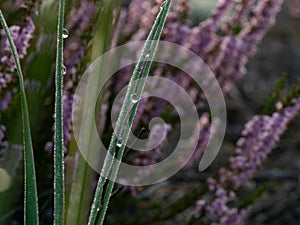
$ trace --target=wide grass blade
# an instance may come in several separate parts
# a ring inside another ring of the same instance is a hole
[[[65,192],[64,183],[64,154],[63,147],[64,149],[63,138],[63,105],[62,101],[63,89],[63,76],[65,72],[65,68],[63,64],[63,33],[65,4],[65,0],[60,0],[59,3],[58,15],[57,38],[57,49],[56,62],[55,85],[55,119],[54,142],[54,225],[60,225],[64,223]]]
[[[23,76],[17,50],[10,33],[6,22],[1,10],[0,11],[0,22],[3,27],[11,48],[13,56],[16,66],[19,79],[20,89],[21,106],[23,127],[24,154],[24,181],[25,185],[24,202],[24,225],[38,225],[38,203],[36,182],[36,178],[34,158],[33,151],[31,135],[29,117],[27,102],[24,85]]]
[[[103,223],[116,177],[118,173],[120,160],[122,159],[124,151],[128,138],[129,133],[136,113],[139,102],[137,102],[132,105],[132,96],[135,95],[139,100],[141,97],[154,55],[159,40],[164,26],[167,14],[172,0],[168,0],[163,3],[148,37],[138,62],[131,78],[119,117],[113,134],[111,140],[98,183],[89,219],[89,225],[94,225],[97,218],[98,211],[100,211],[98,219],[96,224],[101,225]],[[113,168],[111,180],[108,185],[102,206],[100,208],[104,185],[113,165],[117,146],[121,144],[121,146],[118,151],[117,159],[118,160]]]

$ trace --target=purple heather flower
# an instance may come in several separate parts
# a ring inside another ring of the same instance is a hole
[[[227,211],[225,215],[220,218],[220,225],[232,225],[237,224],[235,225],[241,224],[241,221],[245,218],[246,214],[246,211],[242,210],[239,211],[237,208],[232,208]]]
[[[186,165],[188,167],[192,165],[195,161],[199,161],[198,160],[204,151],[207,145],[211,132],[211,128],[209,120],[209,115],[206,113],[204,113],[199,120],[199,128],[200,132],[199,133],[199,137],[197,145],[195,150],[190,160]]]
[[[30,17],[26,17],[26,26],[24,27],[17,26],[13,25],[14,26],[9,27],[10,32],[15,43],[20,60],[21,59],[25,56],[27,52],[27,48],[29,47],[29,43],[33,36],[33,33],[35,29],[34,23]],[[8,67],[9,68],[5,68],[11,72],[14,72],[15,66],[13,58],[9,44],[5,34],[3,30],[1,30],[1,38],[2,36],[1,44],[2,48],[1,49],[2,56],[1,57],[1,63]]]
[[[15,69],[15,65],[9,44],[5,34],[1,29],[0,34],[1,39],[0,40],[1,51],[0,60],[0,90],[6,87],[13,79],[12,74]],[[34,23],[30,17],[27,17],[25,21],[26,21],[26,26],[22,27],[14,25],[9,28],[11,34],[16,46],[18,54],[20,59],[24,58],[27,53],[27,48],[29,47],[29,43],[33,36],[33,33],[35,29]]]
[[[170,41],[182,45],[191,50],[201,57],[215,72],[224,92],[227,92],[233,84],[241,78],[246,72],[246,65],[248,58],[254,54],[258,43],[268,30],[273,24],[276,16],[282,4],[282,0],[265,0],[264,3],[255,1],[250,1],[236,2],[233,0],[220,0],[217,5],[210,18],[200,23],[198,26],[192,27],[188,20],[184,21],[179,20],[182,11],[189,10],[188,2],[183,0],[174,3],[173,10],[167,20],[162,39],[166,41]],[[135,0],[130,4],[127,23],[126,35],[131,35],[131,41],[144,39],[154,19],[155,14],[158,10],[159,4],[155,4],[154,1],[149,1]],[[198,109],[203,109],[204,105],[197,102],[204,102],[203,93],[195,88],[191,79],[180,71],[173,74],[165,71],[164,66],[158,65],[154,70],[154,75],[166,77],[174,81],[186,90],[199,105]],[[163,111],[167,104],[164,102],[155,103],[150,99],[143,99],[142,104],[139,108],[135,121],[143,119],[142,123],[146,125],[153,116],[157,116]],[[191,158],[194,159],[200,156],[206,144],[210,132],[209,124],[200,131],[200,138],[195,155]],[[121,88],[128,82],[130,73],[129,68],[123,70],[119,76],[118,82],[115,86],[114,92],[118,93]],[[241,30],[236,34],[230,29],[236,26],[237,19],[244,22],[241,25]],[[141,21],[136,21],[137,13],[141,16]],[[134,128],[137,128],[136,121]],[[138,11],[133,11],[133,9],[138,9]],[[230,11],[233,9],[238,9],[235,11]]]
[[[215,32],[217,31],[219,23],[222,21],[227,14],[228,10],[233,6],[234,0],[219,0],[217,4],[216,8],[212,13],[209,19],[202,24],[204,24],[203,27],[208,28],[209,28],[210,31]]]
[[[294,99],[293,101],[295,105],[293,106],[288,106],[283,109],[282,112],[275,112],[270,116],[256,116],[250,121],[245,125],[245,128],[242,133],[243,137],[242,137],[237,141],[236,156],[230,157],[230,170],[231,176],[229,177],[231,181],[235,186],[235,187],[239,187],[244,184],[253,177],[254,174],[261,165],[268,155],[276,145],[280,137],[286,129],[288,124],[295,116],[299,111],[300,108],[299,99]]]
[[[284,107],[270,116],[255,116],[246,124],[241,137],[236,144],[235,155],[229,158],[229,166],[220,168],[217,174],[217,178],[208,177],[207,182],[208,189],[213,193],[214,198],[210,201],[200,199],[196,205],[196,214],[199,215],[206,213],[208,217],[219,222],[215,224],[239,224],[242,219],[245,215],[245,211],[240,211],[236,208],[229,208],[228,204],[236,199],[235,194],[233,191],[228,192],[227,189],[232,185],[236,189],[247,183],[254,175],[256,171],[260,168],[263,162],[275,147],[280,137],[285,131],[289,122],[300,112],[300,98],[296,98],[292,100],[293,105]]]
[[[236,2],[235,9],[235,16],[233,22],[234,25],[241,25],[247,23],[250,16],[250,13],[252,13],[253,8],[254,7],[252,6],[256,4],[256,0],[244,0]]]
[[[91,19],[95,14],[96,10],[95,4],[92,2],[85,1],[81,1],[80,8],[79,6],[78,10],[73,10],[70,17],[72,19],[71,20],[67,25],[67,29],[75,32],[71,34],[77,37],[79,37],[86,31],[89,26]]]

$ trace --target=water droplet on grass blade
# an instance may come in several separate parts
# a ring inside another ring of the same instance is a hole
[[[69,37],[69,33],[67,29],[63,29],[63,34],[62,34],[64,39]]]
[[[66,75],[67,71],[66,67],[64,66],[62,66],[62,74],[65,75]]]
[[[119,139],[117,142],[117,147],[121,147],[123,143],[122,144],[122,139]]]
[[[131,102],[134,104],[136,104],[138,101],[139,100],[137,94],[135,94],[135,93],[131,95]]]
[[[166,5],[166,1],[162,2],[162,3],[160,7],[160,9],[164,9],[162,8]]]

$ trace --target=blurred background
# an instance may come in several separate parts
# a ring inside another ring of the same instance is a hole
[[[190,169],[181,171],[170,179],[159,184],[144,188],[134,196],[129,189],[119,188],[113,198],[107,219],[106,224],[126,224],[124,218],[129,217],[141,217],[145,211],[151,216],[152,210],[160,207],[159,202],[171,203],[183,197],[197,186],[201,187],[209,174],[218,169],[234,150],[234,144],[239,137],[245,123],[254,115],[260,113],[264,102],[282,76],[286,77],[289,88],[298,81],[300,68],[300,15],[286,1],[277,18],[276,24],[269,32],[258,47],[258,52],[251,59],[247,66],[248,71],[245,77],[231,88],[226,98],[228,114],[228,124],[224,144],[216,160],[204,173],[199,173],[196,165]],[[34,146],[36,157],[41,220],[41,224],[51,224],[52,212],[52,182],[52,153],[44,149],[52,141],[53,118],[55,46],[56,34],[56,10],[52,0],[46,0],[31,8],[25,6],[35,5],[35,1],[27,1],[25,5],[22,0],[0,0],[0,7],[5,15],[9,25],[22,25],[27,14],[31,15],[36,28],[27,56],[22,60],[22,64],[26,78],[25,84],[28,97]],[[265,225],[272,224],[279,225],[284,224],[295,225],[300,224],[300,120],[299,116],[290,126],[278,145],[251,182],[239,190],[239,196],[248,196],[250,192],[257,194],[249,211],[245,224]],[[19,106],[19,97],[17,93],[17,80],[13,80],[9,86],[1,90],[0,95],[1,99],[9,88],[12,92],[12,100],[8,108],[0,114],[0,124],[6,125],[5,139],[10,141],[2,146],[0,152],[0,189],[6,190],[0,193],[0,224],[7,225],[12,224],[16,225],[22,224],[23,210],[23,196],[21,116]],[[191,23],[195,25],[209,17],[210,13],[216,6],[216,0],[191,0]],[[91,51],[91,62],[95,55],[105,52],[109,48],[104,44],[100,45],[112,37],[112,24],[98,18],[97,23],[105,37],[92,45],[91,49],[84,45],[83,51]],[[161,221],[152,221],[147,224],[187,224],[187,218],[192,214],[191,210],[187,210]],[[82,208],[86,209],[79,213],[83,219],[88,217],[88,203],[93,195],[80,197],[88,200],[81,200],[82,207],[70,213],[76,215]],[[95,186],[95,173],[86,165],[80,165],[88,171],[86,189],[92,190]],[[71,16],[73,6],[80,7],[80,1],[71,1],[67,2],[67,10]],[[109,6],[127,7],[130,1],[126,0]],[[103,10],[102,18],[112,18],[112,15]],[[86,33],[86,39],[93,38],[92,28],[88,27],[91,31]],[[66,172],[71,174],[74,166],[71,162]],[[75,152],[70,152],[70,158],[77,157]],[[79,204],[69,199],[68,204]],[[187,195],[185,203],[192,200]],[[75,69],[79,71],[84,71],[84,67]],[[100,51],[93,55],[94,48]],[[8,152],[3,158],[1,152]],[[75,142],[69,144],[74,148]]]

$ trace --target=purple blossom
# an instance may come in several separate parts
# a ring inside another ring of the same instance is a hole
[[[220,168],[217,174],[217,178],[213,178],[209,177],[207,180],[208,189],[213,193],[214,198],[209,201],[201,199],[197,202],[195,210],[197,215],[201,215],[206,212],[208,218],[219,222],[215,224],[231,224],[229,225],[239,224],[245,214],[244,210],[239,211],[237,208],[230,208],[228,204],[236,199],[234,191],[228,191],[228,187],[232,185],[236,189],[247,183],[254,175],[257,170],[261,167],[263,162],[275,147],[280,137],[286,130],[289,122],[300,112],[300,98],[292,100],[293,105],[282,108],[270,116],[254,116],[245,126],[244,130],[241,132],[242,136],[236,143],[235,155],[230,157],[228,167],[224,167]]]
[[[1,51],[0,60],[0,91],[8,86],[8,84],[12,82],[13,78],[13,73],[15,70],[15,65],[9,44],[5,34],[1,29],[0,34],[1,39],[0,40]],[[9,28],[11,34],[16,46],[18,54],[20,59],[23,59],[26,55],[30,40],[32,39],[35,28],[34,24],[31,18],[27,17],[25,21],[26,22],[24,27],[14,25]]]
[[[96,9],[95,3],[86,1],[81,1],[80,8],[79,6],[78,10],[73,10],[70,17],[72,19],[71,20],[67,25],[67,29],[75,32],[71,34],[77,37],[80,37],[88,28],[90,24],[91,20],[91,18],[95,15]]]
[[[262,163],[267,157],[270,153],[275,147],[280,137],[285,131],[289,122],[296,116],[300,109],[300,104],[299,99],[293,99],[294,106],[288,106],[283,109],[282,112],[275,112],[270,116],[256,116],[245,125],[245,129],[241,132],[243,136],[237,141],[236,155],[229,158],[230,166],[230,171],[227,171],[232,175],[228,177],[233,184],[237,188],[244,184],[251,179],[256,171],[260,168]]]
[[[197,145],[195,150],[190,160],[187,164],[186,166],[188,167],[192,165],[195,161],[199,161],[198,160],[204,151],[207,145],[211,132],[211,128],[209,119],[209,115],[206,113],[204,113],[199,120],[199,128],[200,132],[199,133],[199,137]]]
[[[167,20],[162,39],[166,41],[170,41],[184,46],[191,50],[204,59],[216,74],[224,92],[226,93],[234,83],[241,79],[246,72],[246,65],[248,58],[255,53],[257,44],[273,24],[276,16],[282,4],[282,0],[266,0],[262,2],[252,1],[247,1],[237,2],[233,0],[220,0],[217,5],[216,9],[211,14],[210,18],[200,23],[198,26],[192,27],[188,20],[179,20],[186,10],[188,14],[189,6],[185,0],[174,2],[173,10]],[[142,40],[145,38],[150,27],[159,8],[161,2],[134,0],[129,7],[128,18],[125,24],[125,30],[123,35],[131,36],[131,41]],[[192,80],[182,72],[171,73],[166,71],[164,66],[158,65],[154,70],[154,75],[166,77],[174,81],[187,91],[193,99],[199,105],[198,109],[204,109],[204,97],[202,93],[194,87]],[[135,129],[139,120],[142,119],[142,124],[146,125],[153,116],[158,116],[168,104],[159,101],[154,103],[152,99],[143,99],[142,103],[139,107],[137,115],[135,119]],[[207,143],[210,132],[210,128],[209,123],[204,122],[206,117],[202,117],[199,122],[201,127],[199,135],[200,139],[194,155],[188,165],[201,155]],[[118,81],[114,89],[114,93],[118,93],[127,83],[129,79],[130,72],[129,68],[125,68],[118,76]],[[232,30],[238,21],[242,21],[241,29],[237,34]],[[160,157],[160,152],[154,152],[157,156],[152,157],[158,160]],[[137,16],[141,18],[139,21],[136,20]],[[238,10],[231,12],[232,9]],[[241,156],[239,160],[244,159]]]
[[[250,15],[251,12],[252,14],[253,6],[254,4],[255,6],[256,0],[243,0],[236,3],[235,12],[236,12],[235,14],[234,21],[233,19],[235,25],[243,24],[247,23]]]

